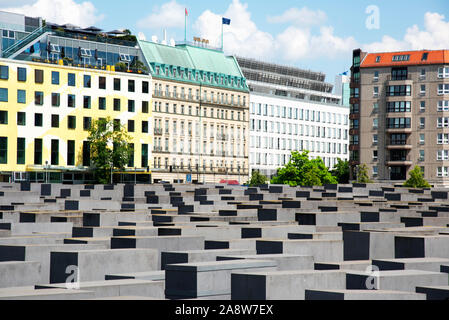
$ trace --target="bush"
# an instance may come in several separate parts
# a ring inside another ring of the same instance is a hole
[[[249,186],[258,186],[266,183],[267,179],[268,180],[266,176],[262,175],[259,171],[254,171],[252,174],[250,181],[248,183]]]
[[[349,163],[348,161],[344,161],[340,159],[337,159],[337,163],[334,169],[331,173],[337,180],[339,184],[348,184],[350,179],[350,168]]]
[[[422,169],[417,166],[409,173],[410,177],[404,184],[405,187],[414,188],[429,188],[431,187],[429,183],[424,179]]]
[[[374,181],[370,180],[368,172],[368,168],[366,164],[360,164],[357,169],[357,183],[363,183],[361,184],[371,183]]]

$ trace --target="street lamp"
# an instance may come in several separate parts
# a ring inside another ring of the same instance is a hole
[[[134,173],[135,178],[134,181],[134,185],[138,184],[137,183],[136,179],[137,180],[136,176],[137,178],[137,169],[135,166],[134,171],[135,175]]]

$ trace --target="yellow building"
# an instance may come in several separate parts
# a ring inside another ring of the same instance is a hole
[[[92,176],[89,172],[90,160],[90,152],[87,140],[90,123],[95,120],[109,117],[125,126],[133,140],[134,155],[128,166],[133,180],[137,171],[139,179],[149,181],[150,171],[153,167],[152,94],[152,83],[151,76],[127,72],[119,72],[59,65],[52,63],[41,63],[4,59],[0,60],[0,181],[18,181],[22,180],[76,183],[92,181]]]

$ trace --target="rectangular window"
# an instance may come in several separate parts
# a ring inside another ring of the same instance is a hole
[[[449,94],[449,84],[439,84],[438,87],[438,95]]]
[[[133,120],[128,120],[128,132],[135,132],[135,121]]]
[[[83,120],[83,130],[86,131],[90,130],[92,121],[92,118],[90,117],[84,117]]]
[[[36,91],[35,94],[35,105],[43,105],[43,92]]]
[[[26,104],[26,92],[27,91],[18,89],[17,92],[17,102],[22,104]]]
[[[106,110],[106,98],[102,97],[99,97],[99,110]]]
[[[72,73],[68,73],[68,86],[75,87],[76,85],[76,75]]]
[[[425,118],[420,118],[420,129],[424,129],[425,127]]]
[[[411,96],[411,86],[409,85],[397,85],[395,86],[388,86],[387,89],[387,96]]]
[[[25,142],[25,138],[17,138],[17,164],[20,165],[24,165],[25,163],[25,155],[26,153],[25,148],[26,150]]]
[[[43,146],[42,139],[35,139],[34,142],[34,164],[37,165],[42,165],[42,150]]]
[[[90,142],[86,141],[83,141],[83,166],[85,167],[89,167],[90,165],[90,157],[91,159],[90,150]]]
[[[120,111],[121,109],[121,100],[116,98],[114,98],[114,111]]]
[[[114,119],[113,122],[113,130],[116,131],[120,131],[121,124],[120,119]]]
[[[76,116],[68,116],[68,129],[76,129]]]
[[[387,118],[387,128],[390,129],[407,128],[411,128],[411,118]]]
[[[420,140],[419,141],[420,145],[424,145],[425,143],[425,134],[420,134]]]
[[[39,113],[35,113],[35,126],[38,127],[42,127],[43,125],[43,114]]]
[[[9,78],[9,67],[7,66],[0,66],[0,79],[4,80],[8,80]]]
[[[129,145],[130,149],[130,154],[129,158],[128,167],[134,167],[134,152],[135,154],[134,147],[134,143],[130,143]]]
[[[70,166],[74,166],[75,164],[75,141],[73,140],[68,140],[67,149],[67,165]]]
[[[121,89],[121,83],[120,79],[116,78],[114,80],[114,90],[116,91],[120,91]]]
[[[449,67],[440,67],[438,70],[438,78],[449,78]]]
[[[148,165],[148,144],[142,144],[141,162],[142,168],[146,168]]]
[[[83,81],[84,88],[91,88],[91,76],[89,75],[84,75],[84,83]]]
[[[17,125],[21,126],[25,126],[26,124],[26,113],[24,112],[18,112],[17,115]]]
[[[133,80],[128,80],[128,92],[135,92],[135,81]]]
[[[101,77],[100,75],[99,80],[99,89],[105,90],[106,88],[106,77]]]
[[[0,164],[7,164],[7,156],[8,142],[8,138],[6,137],[0,137]]]
[[[133,100],[128,100],[128,112],[135,112],[135,101]]]
[[[142,93],[148,94],[149,92],[149,82],[147,81],[142,81]]]
[[[438,104],[438,112],[449,111],[449,100],[444,100],[446,101],[439,101]]]
[[[69,94],[68,97],[68,107],[73,108],[75,108],[76,104],[75,95]]]
[[[425,101],[420,101],[420,112],[425,112],[426,108],[426,104]]]
[[[43,70],[40,70],[36,69],[35,72],[35,83],[40,84],[42,84],[44,81],[44,75]]]
[[[438,118],[437,127],[440,128],[448,128],[449,126],[449,118],[447,117],[443,117],[445,118]]]
[[[18,67],[18,79],[16,79],[20,82],[26,82],[27,76],[27,72],[26,68],[24,68]]]
[[[83,105],[84,109],[91,109],[91,97],[89,96],[84,96],[83,101]]]
[[[55,71],[52,71],[51,76],[53,86],[54,85],[59,85],[59,72]]]
[[[60,105],[60,94],[58,93],[52,93],[52,106],[55,107],[59,107]]]
[[[59,128],[59,115],[51,115],[51,127],[54,128]]]
[[[148,101],[142,101],[142,113],[149,113],[149,105]]]
[[[148,133],[148,121],[142,121],[142,133]]]
[[[8,102],[8,89],[4,88],[0,88],[0,102]]]

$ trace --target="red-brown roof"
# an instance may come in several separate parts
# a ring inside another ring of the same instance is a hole
[[[419,51],[404,51],[398,52],[376,53],[369,53],[365,58],[361,64],[361,68],[382,67],[400,66],[423,65],[440,64],[444,64],[449,63],[449,50],[421,50]],[[393,61],[393,56],[400,56],[403,55],[410,55],[409,61]],[[424,53],[429,53],[427,58],[424,62],[422,59]],[[376,62],[376,58],[380,56],[380,62]]]

